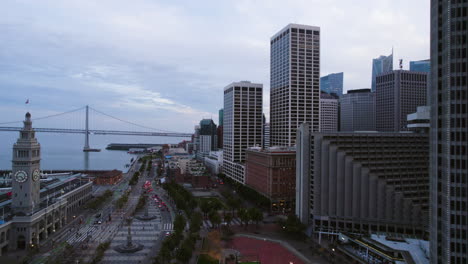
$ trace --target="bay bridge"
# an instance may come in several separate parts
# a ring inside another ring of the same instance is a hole
[[[41,120],[49,120],[61,116],[69,115],[73,113],[80,113],[84,112],[85,118],[83,125],[83,128],[62,128],[40,127],[34,127],[35,132],[43,133],[80,134],[85,134],[84,146],[83,151],[92,151],[89,145],[89,135],[123,135],[140,136],[163,137],[176,137],[187,138],[193,135],[190,133],[183,133],[158,129],[139,124],[116,117],[95,109],[87,105],[77,109],[32,119],[33,122]],[[90,129],[90,112],[103,116],[109,119],[135,127],[146,130],[148,131],[120,130],[96,129]],[[21,131],[22,126],[9,126],[13,124],[20,124],[24,121],[18,121],[0,122],[0,131],[11,132],[16,132]]]

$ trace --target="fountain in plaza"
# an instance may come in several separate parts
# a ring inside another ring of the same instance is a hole
[[[127,221],[128,229],[127,241],[126,244],[121,244],[115,247],[114,246],[114,250],[120,253],[134,253],[143,249],[143,245],[132,241],[131,230],[131,225],[132,219],[133,218],[129,217],[125,220]]]
[[[147,221],[152,220],[158,217],[155,215],[149,215],[148,209],[149,205],[149,202],[146,196],[145,197],[146,202],[145,209],[145,210],[143,215],[136,216],[136,218],[142,221]]]

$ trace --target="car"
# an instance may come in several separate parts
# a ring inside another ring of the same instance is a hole
[[[99,218],[103,215],[100,213],[99,213],[95,215],[95,218]]]
[[[171,234],[168,230],[165,234],[165,236],[170,236]]]

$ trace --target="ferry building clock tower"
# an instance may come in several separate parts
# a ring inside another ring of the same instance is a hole
[[[12,208],[15,215],[29,215],[39,208],[40,198],[40,145],[35,137],[35,132],[32,128],[31,114],[28,112],[25,117],[24,126],[17,141],[13,147],[12,172]]]

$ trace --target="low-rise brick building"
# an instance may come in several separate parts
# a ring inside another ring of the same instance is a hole
[[[96,176],[94,180],[94,183],[98,185],[113,185],[117,183],[121,180],[123,175],[122,171],[113,169],[115,170],[104,172],[103,174],[97,175]]]
[[[251,148],[246,151],[245,173],[246,181],[246,185],[254,189],[271,200],[271,211],[279,213],[286,213],[292,211],[295,206],[296,163],[296,153],[294,149],[290,148],[283,148],[274,147],[266,149]]]

